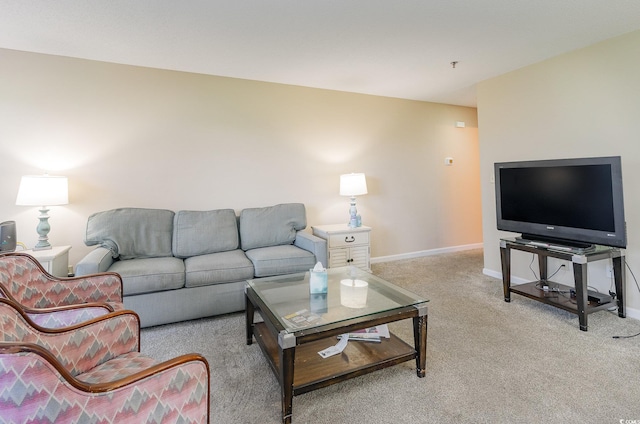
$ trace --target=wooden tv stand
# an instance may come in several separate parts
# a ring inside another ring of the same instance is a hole
[[[504,296],[505,302],[510,302],[512,292],[565,310],[578,315],[580,328],[583,332],[588,330],[587,317],[590,313],[614,307],[618,307],[618,316],[622,318],[626,317],[625,306],[625,258],[623,249],[603,246],[596,246],[595,250],[577,253],[567,249],[561,250],[551,246],[545,247],[510,239],[502,239],[500,243]],[[604,259],[612,259],[616,297],[609,302],[600,303],[588,300],[587,263]],[[539,270],[540,280],[511,287],[511,249],[533,253],[538,255]],[[575,285],[575,298],[561,292],[569,292],[571,287],[547,280],[547,257],[556,258],[572,262]],[[542,284],[547,285],[551,291],[545,291],[540,288]]]

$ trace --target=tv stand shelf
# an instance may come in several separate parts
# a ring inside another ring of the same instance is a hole
[[[602,246],[598,246],[593,250],[580,254],[527,244],[513,239],[502,239],[500,242],[504,296],[506,302],[510,302],[512,292],[565,310],[578,315],[581,330],[588,331],[587,318],[588,314],[613,307],[618,307],[618,316],[624,318],[626,314],[624,305],[625,293],[624,252],[620,249]],[[611,302],[598,303],[588,299],[587,278],[587,264],[594,261],[612,259],[616,296]],[[530,252],[538,256],[540,280],[519,285],[511,286],[511,250]],[[574,275],[575,287],[571,287],[547,280],[547,257],[556,258],[572,262]],[[550,289],[546,292],[540,287],[547,285]],[[575,298],[569,293],[571,289],[575,289]]]
[[[514,286],[510,289],[511,293],[516,293],[521,295],[565,310],[572,313],[577,313],[578,309],[577,302],[577,296],[571,297],[570,290],[574,288],[572,287],[550,281],[540,281],[542,280]],[[617,306],[615,301],[600,304],[587,300],[587,313],[590,313]],[[549,287],[549,291],[545,291],[540,288],[543,283]]]

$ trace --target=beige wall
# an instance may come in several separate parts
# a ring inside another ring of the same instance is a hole
[[[199,210],[266,206],[282,202],[305,202],[309,225],[347,222],[348,198],[338,196],[339,174],[360,171],[367,174],[369,194],[358,199],[358,209],[365,225],[372,226],[372,256],[383,257],[482,243],[476,109],[127,66],[0,49],[0,139],[3,160],[0,184],[0,220],[17,220],[19,240],[32,247],[36,241],[37,207],[14,206],[21,175],[49,172],[70,177],[70,205],[51,208],[51,243],[72,245],[71,260],[74,264],[89,250],[82,242],[87,215],[97,211],[125,206]],[[444,167],[444,157],[454,157],[454,166]],[[466,121],[466,129],[454,128],[455,121]]]
[[[483,234],[485,245],[485,271],[490,274],[500,275],[498,239],[509,234],[496,231],[494,186],[490,181],[494,162],[517,160],[618,155],[622,156],[625,204],[628,238],[627,261],[636,274],[640,276],[640,193],[636,187],[640,177],[640,72],[640,31],[638,31],[528,67],[481,83],[478,88],[478,103],[481,151],[481,175],[483,223]],[[589,284],[606,293],[611,285],[603,264],[589,266]],[[627,274],[627,304],[633,316],[640,318],[640,295],[631,275]],[[514,275],[523,279],[533,279],[528,267],[531,254],[517,254]],[[557,278],[561,282],[571,280],[570,266],[568,271],[561,271]],[[555,270],[554,266],[550,266],[550,272]]]

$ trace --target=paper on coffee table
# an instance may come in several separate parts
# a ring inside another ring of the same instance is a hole
[[[322,318],[318,315],[306,309],[303,309],[282,317],[291,327],[300,328],[310,325],[315,324],[322,322]]]
[[[327,358],[334,355],[341,353],[346,347],[348,343],[349,339],[348,334],[344,334],[340,336],[340,341],[335,345],[325,349],[317,353],[323,358]]]

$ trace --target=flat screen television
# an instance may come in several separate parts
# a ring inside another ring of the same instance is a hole
[[[593,245],[601,245],[625,248],[627,243],[624,210],[621,160],[620,156],[526,161],[494,163],[495,179],[497,226],[499,230],[521,233],[523,239],[587,249]]]

